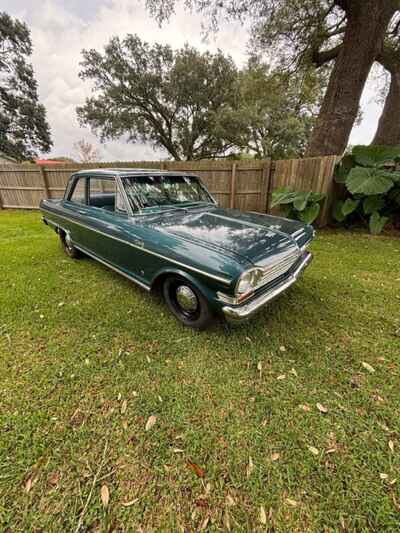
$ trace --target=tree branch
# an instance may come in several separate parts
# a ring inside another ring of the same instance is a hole
[[[312,50],[312,62],[318,67],[319,67],[332,60],[336,58],[342,48],[342,43],[330,49],[321,51],[317,50]]]

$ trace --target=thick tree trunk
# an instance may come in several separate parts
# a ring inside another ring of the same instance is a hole
[[[398,73],[391,73],[391,79],[390,88],[385,103],[372,144],[379,145],[400,145],[400,64]]]
[[[384,106],[372,144],[379,145],[400,145],[400,51],[395,47],[391,47],[390,43],[386,43],[382,51],[378,56],[378,60],[381,64],[390,74],[391,78],[389,90],[385,102]]]
[[[352,0],[346,2],[347,23],[343,41],[343,45],[339,52],[332,71],[325,96],[305,155],[311,156],[340,154],[345,150],[351,130],[357,115],[360,98],[367,78],[373,63],[382,46],[385,33],[390,20],[395,10],[394,3],[390,0]]]

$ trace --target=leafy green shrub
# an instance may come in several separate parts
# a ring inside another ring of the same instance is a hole
[[[282,216],[293,219],[299,220],[305,223],[310,224],[315,221],[320,211],[321,203],[326,194],[310,192],[293,191],[287,187],[281,187],[272,192],[272,198],[271,207],[279,206]]]
[[[347,194],[345,199],[336,203],[333,214],[335,219],[339,222],[353,223],[360,219],[368,224],[371,233],[376,234],[380,233],[388,222],[393,219],[393,215],[400,213],[400,172],[395,170],[396,165],[400,160],[400,146],[355,146],[351,154],[344,156],[335,169],[335,178],[338,183],[344,184]]]

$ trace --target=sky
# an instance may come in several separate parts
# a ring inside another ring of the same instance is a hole
[[[32,59],[35,75],[39,85],[39,98],[46,108],[54,145],[47,157],[62,156],[77,157],[73,144],[82,138],[98,147],[102,161],[156,160],[167,157],[168,153],[140,143],[127,143],[123,138],[101,145],[88,128],[82,128],[77,122],[75,110],[91,93],[89,82],[81,80],[78,75],[82,49],[101,49],[114,34],[122,37],[129,33],[138,34],[140,38],[151,43],[160,42],[178,49],[187,43],[202,50],[216,51],[218,48],[231,55],[239,66],[246,60],[247,29],[240,23],[222,23],[218,33],[212,35],[205,41],[201,30],[202,18],[197,14],[191,14],[179,8],[171,19],[160,28],[155,20],[151,18],[144,6],[144,0],[140,2],[125,0],[3,0],[1,9],[26,22],[30,29],[34,48]],[[373,137],[382,106],[376,103],[376,83],[371,79],[366,85],[361,102],[363,118],[361,123],[353,128],[349,144],[368,144]]]

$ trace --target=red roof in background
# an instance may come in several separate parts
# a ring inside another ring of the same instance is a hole
[[[38,165],[59,165],[64,163],[64,162],[59,160],[43,159],[36,159],[35,162]]]

